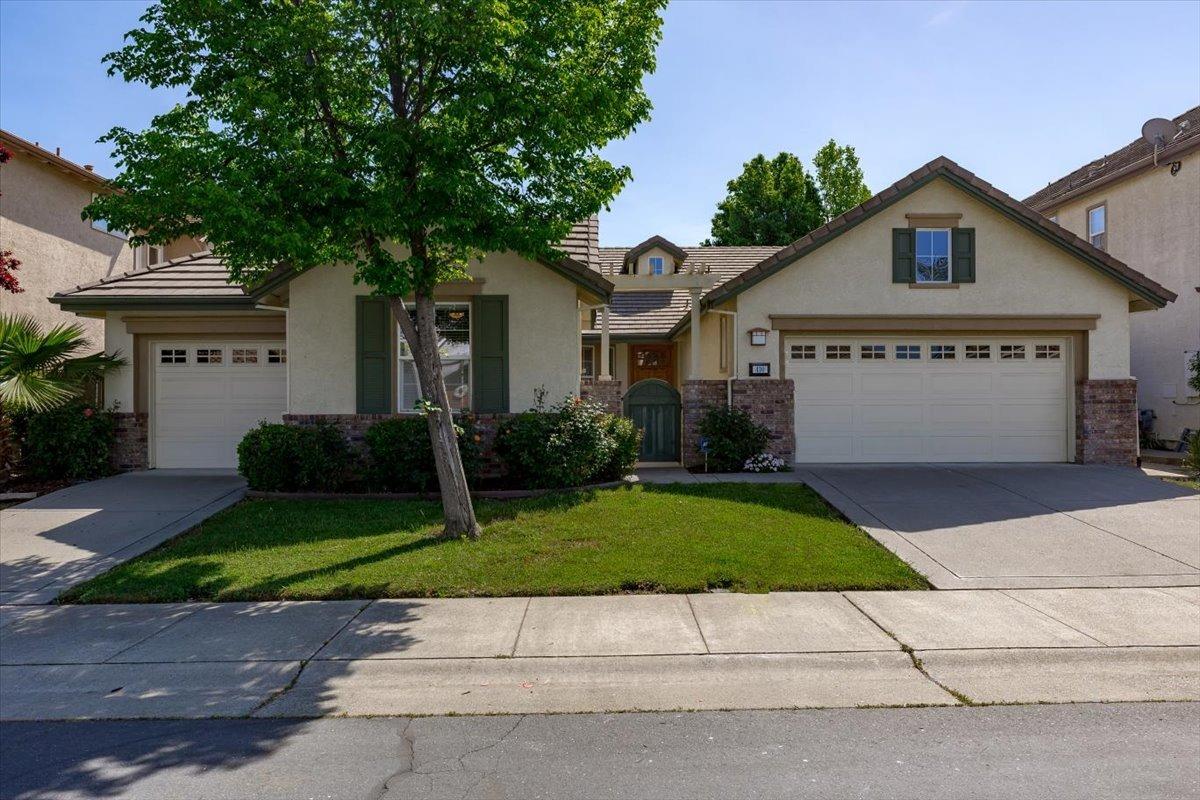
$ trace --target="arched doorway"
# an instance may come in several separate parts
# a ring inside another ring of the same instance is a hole
[[[659,379],[646,379],[633,384],[624,397],[624,412],[643,433],[639,460],[645,462],[674,462],[680,459],[680,428],[681,403],[679,393],[668,383]]]

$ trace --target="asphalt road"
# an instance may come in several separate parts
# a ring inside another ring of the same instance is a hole
[[[0,794],[5,798],[127,798],[170,799],[433,798],[877,798],[1200,798],[1200,704],[1141,704],[534,716],[278,720],[127,721],[11,723],[0,726]]]

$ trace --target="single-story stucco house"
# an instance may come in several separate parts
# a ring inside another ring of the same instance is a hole
[[[1160,308],[1175,294],[942,157],[925,165],[864,203],[786,247],[680,247],[658,236],[632,248],[599,248],[596,219],[577,225],[562,247],[569,257],[555,263],[532,262],[511,254],[492,254],[471,268],[471,281],[441,288],[447,386],[457,406],[488,421],[533,407],[542,388],[550,400],[581,392],[633,417],[646,431],[642,460],[695,463],[703,459],[696,425],[706,406],[729,404],[745,409],[771,431],[773,453],[798,462],[1076,461],[1132,464],[1137,454],[1135,383],[1130,377],[1130,315]],[[105,396],[120,405],[122,467],[231,467],[240,435],[262,418],[305,424],[327,418],[354,436],[383,416],[406,412],[417,398],[405,348],[384,304],[354,282],[348,265],[278,275],[256,288],[230,286],[220,259],[200,254],[56,295],[51,300],[68,310],[105,319],[106,347],[132,356],[132,367],[109,377]]]

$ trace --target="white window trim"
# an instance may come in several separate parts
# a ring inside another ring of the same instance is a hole
[[[951,228],[916,228],[913,236],[914,254],[913,278],[915,283],[924,284],[947,284],[953,282],[953,234]],[[922,279],[919,268],[920,253],[916,245],[921,232],[933,233],[942,232],[946,233],[947,249],[947,271],[945,280]]]
[[[134,253],[135,269],[141,270],[153,266],[158,266],[162,264],[165,259],[165,251],[163,245],[154,245],[146,244],[135,249]],[[149,261],[149,257],[153,252],[156,256],[152,265]]]
[[[649,275],[661,275],[666,274],[665,269],[665,258],[660,256],[649,256],[647,259],[647,267]],[[657,266],[654,262],[657,261]]]
[[[456,307],[466,309],[468,314],[468,354],[465,359],[459,358],[450,359],[450,361],[459,362],[465,361],[467,365],[467,403],[463,411],[470,411],[472,407],[474,379],[473,374],[473,361],[471,357],[471,348],[473,340],[475,320],[471,302],[451,301],[449,302],[435,302],[435,309]],[[401,328],[397,322],[396,327],[396,358],[395,365],[396,371],[394,388],[395,392],[394,404],[398,414],[416,414],[421,413],[418,409],[401,407],[403,373],[401,362],[414,362],[414,357],[401,355],[402,349],[407,347]],[[419,395],[420,388],[418,383],[417,390]]]
[[[1087,240],[1094,246],[1102,250],[1107,251],[1107,202],[1102,202],[1087,209],[1085,222],[1087,233]],[[1097,211],[1102,211],[1103,223],[1099,230],[1094,232],[1092,228],[1093,213]],[[1096,244],[1094,240],[1097,236],[1102,237],[1101,244]]]

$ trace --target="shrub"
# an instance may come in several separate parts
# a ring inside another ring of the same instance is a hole
[[[46,480],[72,480],[93,479],[110,473],[110,455],[115,435],[115,421],[110,411],[95,408],[79,399],[51,410],[31,413],[26,416],[22,425],[21,457],[26,474],[32,478]]]
[[[377,423],[367,430],[365,438],[368,449],[368,479],[373,486],[386,491],[410,491],[425,492],[438,487],[436,467],[426,418],[422,415],[392,418]],[[480,472],[481,455],[473,420],[469,415],[455,418],[459,450],[468,484],[474,485]]]
[[[765,451],[769,438],[769,432],[764,426],[757,424],[745,411],[731,408],[715,407],[709,409],[701,419],[700,434],[708,440],[708,465],[716,471],[725,472],[740,471],[748,459]]]
[[[640,443],[640,433],[631,422],[606,414],[600,404],[572,397],[546,410],[539,408],[516,415],[501,423],[496,435],[495,450],[508,475],[523,488],[564,488],[623,477],[632,469]]]
[[[353,460],[346,439],[337,428],[326,423],[305,427],[263,422],[246,434],[238,446],[238,468],[252,489],[266,491],[334,490],[346,481]]]
[[[1185,459],[1184,464],[1185,469],[1192,480],[1200,481],[1200,430],[1192,434]]]

